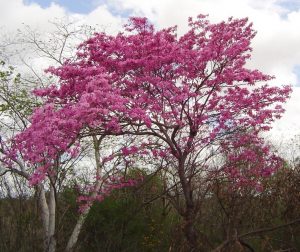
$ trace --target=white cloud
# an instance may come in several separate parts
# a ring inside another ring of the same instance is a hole
[[[48,21],[54,17],[61,18],[67,15],[67,14],[64,8],[54,3],[52,3],[48,8],[42,9],[39,5],[35,4],[25,5],[22,0],[12,0],[10,1],[0,0],[1,5],[0,12],[0,26],[5,29],[13,31],[19,28],[24,24],[32,26],[35,28],[47,29],[47,26],[49,26]]]
[[[36,35],[37,40],[48,41],[53,31],[57,31],[57,27],[52,23],[74,23],[73,28],[69,25],[68,29],[74,29],[74,26],[78,26],[84,24],[94,26],[99,25],[98,29],[111,32],[115,32],[121,28],[122,18],[115,16],[108,10],[107,6],[103,5],[99,6],[87,15],[76,13],[71,13],[67,11],[67,9],[53,2],[47,7],[43,8],[39,5],[35,3],[26,4],[21,0],[12,0],[8,1],[0,0],[1,5],[0,12],[0,50],[0,57],[8,55],[10,56],[5,58],[9,63],[18,66],[18,71],[24,74],[28,71],[28,67],[24,65],[21,59],[26,61],[36,72],[40,73],[49,66],[50,63],[52,65],[56,63],[44,57],[37,57],[33,48],[29,44],[23,45],[18,44],[24,39],[28,40],[27,35],[32,39],[32,34]],[[75,49],[79,42],[79,41],[69,41]],[[20,37],[19,31],[23,31]],[[50,46],[56,46],[50,44]]]
[[[0,0],[1,5],[0,14],[0,27],[5,27],[11,31],[15,31],[23,23],[45,30],[50,29],[48,21],[56,17],[61,18],[65,15],[76,19],[83,23],[94,25],[99,23],[100,29],[104,29],[114,32],[120,29],[121,25],[124,20],[122,13],[142,16],[146,16],[158,27],[163,27],[177,25],[179,26],[179,33],[183,33],[187,28],[187,18],[190,16],[195,16],[200,13],[205,14],[209,14],[210,18],[213,22],[223,20],[230,16],[239,17],[249,17],[250,21],[254,23],[254,28],[259,32],[253,42],[253,57],[249,64],[250,67],[257,68],[269,74],[277,76],[277,80],[271,82],[277,85],[288,84],[296,85],[297,79],[295,72],[295,66],[300,64],[300,32],[299,28],[300,18],[300,4],[294,0],[185,0],[186,1],[178,0],[120,0],[100,1],[98,7],[88,14],[77,14],[68,12],[63,7],[53,3],[47,8],[42,8],[36,4],[25,5],[22,0]],[[288,132],[292,134],[300,133],[300,120],[298,120],[300,109],[300,93],[297,87],[294,93],[292,99],[288,102],[286,116],[275,125],[274,132]],[[119,16],[115,15],[119,12]]]
[[[119,16],[115,16],[111,13],[106,5],[100,5],[87,15],[82,15],[82,21],[86,24],[88,24],[93,26],[100,25],[99,29],[103,29],[111,33],[117,33],[122,28],[122,24],[123,18]]]

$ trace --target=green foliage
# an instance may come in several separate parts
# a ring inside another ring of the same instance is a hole
[[[210,196],[206,199],[201,218],[198,219],[197,226],[201,233],[206,235],[202,240],[203,246],[208,250],[225,241],[228,237],[232,237],[267,228],[278,227],[299,218],[300,206],[300,196],[299,192],[300,176],[299,171],[292,169],[286,165],[272,177],[263,179],[264,192],[257,192],[254,188],[232,189],[228,181],[224,180],[216,180],[213,185]],[[245,236],[241,241],[245,243],[255,251],[300,251],[300,223],[294,225],[286,226],[272,230]],[[237,244],[233,242],[226,247],[221,251],[236,251],[234,249]]]
[[[37,216],[37,208],[36,203],[34,199],[27,199],[23,198],[13,199],[8,198],[0,200],[0,251],[7,252],[16,252],[14,251],[23,252],[37,252],[42,250],[42,246],[41,229],[40,231],[41,224],[39,219]]]
[[[179,219],[174,211],[169,211],[169,205],[165,205],[163,199],[158,199],[155,201],[150,201],[162,193],[162,181],[159,176],[149,176],[145,176],[145,183],[137,188],[128,188],[116,191],[102,202],[95,204],[92,208],[87,219],[80,238],[79,251],[128,251],[132,252],[137,251],[168,251],[170,245],[173,237],[170,233],[170,229],[178,224]],[[136,174],[140,174],[140,171],[131,170],[128,174],[133,177]]]
[[[25,124],[26,118],[32,114],[34,108],[40,105],[37,99],[32,96],[28,90],[31,88],[26,86],[22,84],[21,74],[15,73],[15,69],[11,66],[6,66],[5,61],[0,61],[0,114],[8,116],[11,118],[17,119]]]
[[[163,194],[163,182],[160,174],[150,175],[144,173],[145,179],[144,183],[135,188],[125,188],[115,191],[102,202],[95,203],[90,212],[79,238],[76,252],[96,252],[100,251],[115,252],[133,252],[180,251],[184,252],[184,237],[181,229],[180,218],[171,206],[168,200]],[[300,176],[299,169],[295,169],[285,166],[276,175],[264,180],[265,191],[259,193],[252,189],[248,188],[233,190],[227,180],[217,180],[213,183],[207,196],[203,201],[202,213],[197,219],[196,227],[199,234],[199,242],[204,251],[210,251],[227,239],[228,235],[243,234],[259,229],[281,225],[299,218],[300,208],[300,197],[299,190]],[[37,202],[35,198],[0,199],[0,251],[7,252],[18,251],[25,252],[42,250],[42,238],[41,221],[38,217]],[[255,251],[300,251],[300,225],[297,224],[249,236],[243,240]],[[67,241],[74,227],[79,214],[77,202],[78,193],[75,187],[67,187],[57,195],[57,209],[58,213],[57,228],[58,251],[63,252]],[[240,245],[233,242],[221,251],[239,251]],[[130,170],[128,176],[137,176],[142,171]]]

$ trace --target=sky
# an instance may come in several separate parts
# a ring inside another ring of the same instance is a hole
[[[50,29],[49,21],[67,17],[78,22],[94,26],[98,24],[109,32],[115,33],[121,29],[123,24],[129,16],[145,16],[150,19],[157,28],[162,28],[178,24],[178,33],[182,35],[187,29],[187,18],[200,14],[209,14],[209,19],[213,22],[224,20],[231,16],[239,18],[247,16],[254,25],[254,29],[258,32],[252,43],[253,49],[252,59],[247,65],[252,68],[256,68],[268,74],[276,76],[276,79],[271,82],[272,85],[284,85],[289,84],[293,86],[294,91],[290,100],[286,105],[286,112],[282,119],[275,123],[272,132],[276,139],[289,138],[300,133],[300,24],[300,0],[172,0],[51,0],[0,0],[0,31],[14,33],[25,24],[38,29],[42,32]]]

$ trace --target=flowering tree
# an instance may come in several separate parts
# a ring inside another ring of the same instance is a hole
[[[65,114],[60,110],[61,114],[55,112],[50,105],[41,106],[41,99],[29,94],[29,87],[24,87],[24,83],[28,84],[26,79],[19,74],[15,74],[12,67],[8,67],[1,61],[0,79],[1,83],[0,94],[1,111],[0,162],[0,176],[9,182],[13,181],[10,176],[24,183],[29,182],[30,188],[27,192],[30,196],[34,192],[38,199],[39,205],[39,213],[42,221],[44,245],[44,251],[55,251],[57,234],[56,221],[60,217],[56,209],[60,203],[56,196],[71,181],[78,181],[88,174],[89,183],[81,184],[78,188],[82,194],[79,200],[80,216],[70,237],[67,249],[71,249],[76,243],[79,232],[94,200],[101,200],[110,194],[113,189],[131,186],[135,185],[137,181],[124,177],[124,173],[120,174],[116,167],[115,163],[126,169],[129,164],[123,165],[123,157],[117,153],[122,151],[122,147],[127,145],[123,140],[122,146],[103,155],[98,154],[100,142],[103,149],[108,145],[112,147],[111,141],[107,141],[104,137],[84,139],[78,147],[79,138],[69,151],[63,151],[64,146],[68,141],[62,139],[67,137],[66,132],[71,134],[70,122],[64,121]],[[65,42],[61,45],[56,45],[56,51],[49,50],[42,46],[42,54],[44,53],[53,59],[54,63],[62,61],[56,57],[58,51],[59,57],[65,57]],[[90,168],[80,172],[82,176],[74,178],[79,175],[75,169],[79,170],[79,166],[86,166],[85,162],[77,163],[88,154],[92,157],[92,162],[89,163]],[[69,33],[57,34],[52,35],[64,39],[69,38]],[[41,81],[36,85],[43,86],[42,77],[36,76]],[[73,31],[74,36],[78,35],[80,31]],[[31,144],[27,141],[22,140],[32,138]],[[35,41],[35,45],[39,48],[39,42]],[[43,143],[45,148],[39,151]],[[96,154],[93,160],[93,148]],[[104,157],[109,154],[109,158]],[[24,132],[18,135],[20,131]],[[67,130],[63,131],[66,126]]]
[[[181,37],[176,36],[176,26],[158,31],[144,18],[131,18],[129,24],[125,26],[125,31],[113,37],[100,32],[79,46],[76,61],[67,61],[59,68],[49,68],[49,72],[59,77],[60,83],[45,89],[36,90],[35,94],[46,99],[45,105],[34,112],[31,121],[32,125],[15,139],[15,150],[19,151],[30,164],[39,164],[31,182],[38,183],[48,174],[55,172],[58,155],[66,155],[75,156],[80,147],[80,140],[89,137],[93,138],[97,168],[100,172],[99,150],[101,139],[106,136],[134,136],[141,139],[122,149],[119,153],[124,157],[132,155],[147,156],[160,162],[173,178],[166,183],[174,189],[169,191],[170,200],[184,220],[183,229],[191,251],[196,250],[198,246],[198,236],[193,223],[198,215],[204,188],[217,176],[227,176],[235,181],[237,186],[255,185],[256,178],[262,175],[271,175],[280,165],[280,160],[270,153],[259,133],[270,129],[271,123],[283,113],[282,103],[286,101],[291,91],[290,87],[271,87],[264,83],[272,78],[256,70],[246,69],[245,64],[251,53],[250,41],[256,35],[247,19],[236,19],[230,18],[225,22],[213,24],[200,14],[196,20],[189,19],[189,30]],[[229,162],[215,166],[212,161],[223,153],[227,155]],[[116,156],[112,155],[103,159],[108,162]]]

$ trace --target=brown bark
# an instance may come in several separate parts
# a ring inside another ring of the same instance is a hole
[[[197,232],[194,225],[196,217],[196,211],[193,196],[193,192],[191,183],[189,182],[187,177],[186,176],[184,163],[186,159],[182,158],[184,159],[179,159],[179,161],[178,172],[183,191],[184,195],[185,205],[185,210],[182,215],[183,215],[184,222],[183,226],[183,230],[189,249],[190,252],[200,251],[198,249],[198,237]]]
[[[194,225],[195,221],[195,217],[191,208],[189,211],[188,209],[184,219],[183,232],[184,230],[185,237],[188,243],[189,251],[192,252],[199,251],[198,244],[198,235]]]

